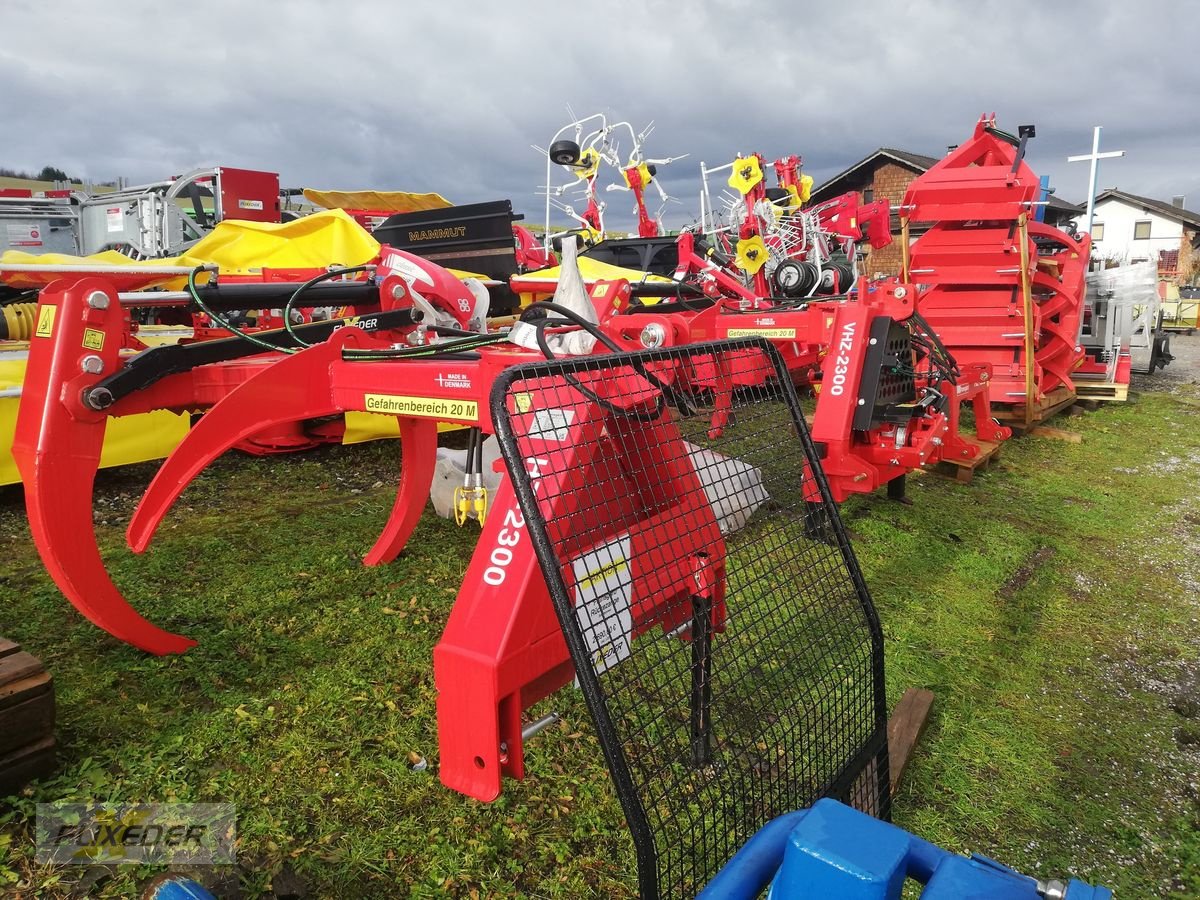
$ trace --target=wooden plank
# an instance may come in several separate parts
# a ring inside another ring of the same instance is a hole
[[[28,699],[0,712],[0,755],[6,754],[20,747],[37,742],[53,735],[55,719],[55,706],[53,694],[48,692]]]
[[[0,724],[3,724],[3,711],[7,708],[44,694],[53,695],[53,684],[51,676],[43,670],[32,674],[26,677],[0,686]]]
[[[32,779],[46,776],[53,773],[56,765],[55,753],[56,741],[52,735],[39,741],[24,746],[6,755],[0,757],[0,796],[13,795]]]
[[[20,650],[20,645],[13,641],[4,637],[0,637],[0,658],[10,655]]]
[[[1078,385],[1078,393],[1079,397],[1092,402],[1103,401],[1112,401],[1123,402],[1127,400],[1129,387],[1127,384],[1113,383],[1091,383],[1083,382]]]
[[[953,478],[960,483],[967,484],[972,482],[975,471],[986,469],[1000,454],[1004,443],[985,441],[970,436],[963,439],[979,447],[979,454],[972,458],[945,457],[930,469],[937,474]]]
[[[1063,441],[1076,444],[1082,443],[1082,435],[1079,433],[1043,425],[1036,425],[1029,432],[1030,435]]]
[[[5,686],[45,671],[44,667],[38,659],[25,651],[19,651],[8,656],[0,658],[0,691],[4,690]]]
[[[888,722],[888,743],[892,795],[896,793],[912,753],[926,726],[934,699],[933,692],[924,689],[908,688],[896,706]]]

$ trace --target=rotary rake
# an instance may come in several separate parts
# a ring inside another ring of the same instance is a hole
[[[672,201],[657,179],[658,168],[687,157],[647,158],[643,147],[654,127],[652,122],[639,132],[627,121],[610,123],[604,114],[597,113],[571,122],[559,129],[552,138],[547,148],[533,148],[546,156],[544,252],[550,254],[552,241],[565,235],[552,230],[550,220],[552,209],[565,213],[579,227],[575,232],[588,244],[598,243],[606,237],[604,217],[607,203],[600,199],[598,186],[602,165],[607,164],[621,173],[621,182],[605,185],[606,191],[628,191],[634,196],[639,238],[657,237],[661,232],[661,214],[667,203]],[[651,217],[646,202],[646,192],[653,185],[661,202],[657,213]],[[570,201],[562,199],[573,192],[586,202],[583,213],[578,213]],[[620,136],[628,136],[632,145],[629,155],[623,163],[619,145]],[[554,185],[555,166],[564,171],[572,178],[568,183]]]

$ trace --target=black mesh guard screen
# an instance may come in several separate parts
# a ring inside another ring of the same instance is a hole
[[[778,354],[767,343],[754,340],[553,361],[514,368],[501,376],[490,398],[498,437],[637,849],[642,897],[692,897],[750,836],[774,816],[833,795],[878,816],[887,816],[889,792],[881,630],[823,476],[790,380]]]

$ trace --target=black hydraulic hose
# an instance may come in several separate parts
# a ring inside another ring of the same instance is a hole
[[[322,273],[310,279],[299,286],[287,301],[283,309],[283,321],[285,329],[299,347],[306,348],[312,346],[297,335],[291,322],[291,313],[299,298],[308,290],[318,284],[348,275],[375,270],[374,263],[346,268],[340,268]]]

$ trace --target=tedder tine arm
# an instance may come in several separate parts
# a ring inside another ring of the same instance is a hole
[[[92,492],[105,432],[106,416],[82,405],[83,391],[117,366],[121,311],[116,290],[108,280],[85,278],[55,282],[42,293],[11,453],[22,475],[31,533],[48,572],[70,602],[90,621],[121,640],[157,655],[183,652],[196,642],[159,628],[134,611],[111,580],[100,555],[93,526]]]
[[[128,527],[127,540],[131,550],[139,553],[145,550],[166,513],[195,477],[216,459],[241,441],[272,426],[335,414],[343,411],[333,399],[330,381],[330,367],[341,359],[345,339],[354,329],[344,329],[326,341],[267,366],[233,390],[206,413],[162,465],[136,509]]]

